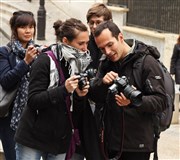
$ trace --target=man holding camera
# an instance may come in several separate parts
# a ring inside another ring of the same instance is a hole
[[[159,67],[157,62],[153,56],[149,55],[145,57],[142,70],[143,72],[141,76],[142,82],[142,86],[138,86],[133,75],[133,68],[134,64],[142,55],[149,54],[147,51],[147,46],[143,43],[133,39],[125,41],[121,32],[117,25],[111,21],[106,21],[98,25],[94,33],[96,44],[105,55],[101,59],[101,61],[96,78],[89,92],[92,99],[94,102],[105,104],[101,115],[99,118],[102,125],[100,134],[102,149],[105,159],[110,159],[114,158],[118,160],[149,160],[151,151],[152,153],[153,151],[154,131],[152,123],[152,114],[156,112],[160,112],[166,107],[166,98],[164,84],[164,80],[160,77],[163,77],[161,69]],[[112,94],[112,90],[118,89],[118,93]]]

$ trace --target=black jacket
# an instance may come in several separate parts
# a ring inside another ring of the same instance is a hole
[[[89,38],[88,49],[89,49],[92,60],[92,61],[89,66],[89,68],[99,69],[98,68],[100,62],[100,59],[102,55],[102,52],[101,51],[97,46],[94,39],[93,35],[91,34]]]
[[[15,137],[16,142],[29,147],[50,153],[55,154],[66,153],[70,143],[71,133],[72,130],[67,110],[65,100],[67,96],[69,96],[66,90],[64,85],[59,86],[52,89],[48,89],[50,81],[50,60],[47,55],[42,53],[32,65],[29,88],[29,95],[28,102],[27,106],[24,111],[17,130]],[[75,95],[74,102],[74,106],[78,106],[78,108],[81,108],[80,105],[83,104],[83,97],[78,97]],[[63,72],[67,74],[64,75],[68,75],[68,71],[63,68]]]
[[[170,71],[171,74],[175,75],[175,80],[176,84],[180,84],[180,44],[175,44],[177,45],[174,45],[173,53],[171,58]]]
[[[133,51],[122,60],[114,63],[110,61],[106,58],[102,61],[92,88],[90,92],[90,95],[93,100],[98,103],[106,103],[105,129],[105,142],[107,143],[107,147],[109,151],[115,151],[119,152],[119,150],[131,152],[153,152],[154,133],[152,119],[152,113],[161,111],[165,108],[166,104],[166,99],[165,92],[164,83],[163,79],[156,79],[156,76],[163,77],[162,73],[158,65],[157,61],[151,56],[146,56],[144,63],[143,69],[142,82],[142,90],[143,95],[142,100],[142,106],[136,107],[131,104],[125,107],[120,107],[116,105],[113,98],[108,93],[108,88],[109,86],[102,83],[102,79],[108,71],[113,71],[119,74],[119,77],[124,76],[128,78],[130,84],[134,86],[140,90],[136,84],[132,73],[133,65],[136,60],[143,54],[146,54],[146,45],[140,42],[135,41],[135,46]],[[130,46],[133,44],[131,39],[127,42]],[[155,55],[158,57],[159,55]]]

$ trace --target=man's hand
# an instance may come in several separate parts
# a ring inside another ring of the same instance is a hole
[[[81,91],[78,86],[75,91],[77,92],[78,96],[83,97],[81,96],[85,96],[88,92],[89,86],[90,88],[89,81],[85,82],[87,83],[85,87],[83,87]]]
[[[126,106],[130,104],[131,103],[129,99],[126,98],[122,92],[121,91],[120,95],[116,94],[115,97],[116,102],[118,106]]]
[[[111,84],[118,76],[118,74],[112,71],[108,72],[103,78],[103,83],[106,84]]]

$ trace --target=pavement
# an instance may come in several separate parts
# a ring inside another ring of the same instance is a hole
[[[180,160],[180,124],[178,123],[176,124],[171,124],[170,128],[166,130],[167,131],[161,133],[161,136],[159,140],[158,146],[158,150],[159,160]],[[60,2],[62,1],[53,1],[53,3],[49,3],[51,2],[48,0],[46,2],[46,8],[48,8],[47,14],[46,29],[46,40],[42,41],[38,41],[36,38],[36,43],[39,44],[50,44],[55,42],[55,38],[54,31],[52,27],[54,21],[58,19],[64,20],[65,19],[70,17],[70,14],[66,12],[65,11],[63,7],[65,6],[61,3]],[[31,5],[29,8],[35,15],[38,8],[38,0],[32,0]],[[5,45],[9,40],[1,33],[0,34],[0,46]],[[13,4],[18,7],[21,6],[21,2],[23,5],[24,9],[27,9],[28,7],[28,5],[23,4],[24,0],[19,0],[18,3]],[[9,1],[9,3],[13,3],[13,1]],[[151,160],[153,160],[152,156],[154,155],[151,155]],[[179,123],[180,121],[180,115],[179,117]],[[0,160],[1,160],[1,156],[0,155]],[[14,2],[16,1],[18,0],[14,0]],[[57,3],[58,5],[55,4]],[[1,145],[0,147],[1,149]]]

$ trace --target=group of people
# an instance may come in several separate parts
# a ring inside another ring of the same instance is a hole
[[[35,44],[33,40],[36,32],[36,24],[33,13],[26,11],[20,11],[14,12],[10,21],[10,25],[12,33],[11,39],[6,48],[0,47],[0,83],[4,89],[9,91],[13,88],[18,86],[17,94],[12,104],[8,116],[0,118],[0,137],[3,147],[5,156],[7,160],[47,160],[84,160],[104,160],[108,159],[127,160],[150,160],[150,155],[154,150],[153,146],[154,140],[154,131],[152,123],[152,114],[163,110],[166,105],[166,97],[163,76],[156,60],[151,56],[147,56],[143,65],[142,86],[138,87],[132,74],[133,64],[142,54],[146,54],[146,45],[134,39],[129,40],[125,40],[122,33],[116,24],[112,21],[112,14],[105,4],[101,3],[96,3],[88,10],[86,18],[90,31],[90,35],[87,27],[80,20],[73,18],[68,19],[63,22],[59,20],[52,25],[55,30],[56,43],[46,47],[40,52],[38,50],[39,45]],[[117,79],[124,80],[122,77],[127,77],[127,83],[133,86],[142,93],[141,103],[137,105],[120,90],[114,95],[109,93],[109,88]],[[97,72],[93,78],[89,78],[87,71]]]

